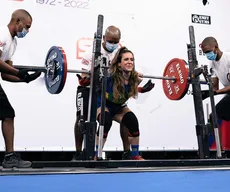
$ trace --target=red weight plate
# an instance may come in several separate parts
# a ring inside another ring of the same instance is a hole
[[[47,72],[45,75],[45,81],[47,89],[51,94],[59,94],[63,89],[66,81],[67,73],[67,62],[66,55],[62,47],[52,46],[48,52],[46,57],[45,64],[46,70],[47,68]]]
[[[179,100],[183,98],[187,92],[189,87],[188,79],[189,75],[189,71],[187,63],[183,60],[178,58],[173,58],[175,59],[170,60],[166,67],[165,68],[163,75],[165,77],[174,77],[177,79],[175,80],[162,80],[163,85],[163,89],[166,96],[167,97],[171,100]]]

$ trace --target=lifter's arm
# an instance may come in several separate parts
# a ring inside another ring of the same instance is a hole
[[[230,93],[230,86],[227,86],[222,89],[216,91],[217,94],[223,94]]]
[[[219,89],[219,82],[218,78],[212,78],[213,85],[213,89],[216,93],[217,94],[223,94],[230,93],[230,86],[227,86],[221,89]]]
[[[90,75],[87,73],[81,73],[81,77],[84,78],[90,78]]]
[[[219,89],[219,79],[216,77],[212,77],[214,78],[211,78],[212,83],[213,91],[218,91]]]
[[[17,76],[5,73],[1,73],[1,76],[3,80],[11,82],[25,82],[25,81],[17,77]],[[13,62],[9,60],[4,63],[7,63],[8,66],[13,66]]]
[[[138,72],[137,71],[138,77],[138,86],[143,80],[143,74]]]
[[[17,75],[19,71],[18,69],[14,68],[14,67],[7,64],[7,63],[0,59],[0,72],[5,73],[12,74],[13,75]],[[0,57],[2,55],[2,51],[0,49]]]
[[[217,77],[213,77],[215,78],[212,78],[213,87],[213,91],[215,91],[217,95],[218,94],[225,94],[230,92],[230,86],[227,86],[221,89],[219,89],[219,79]]]
[[[149,81],[143,86],[138,86],[138,92],[141,93],[145,93],[151,91],[155,85],[154,82],[153,84],[150,78]],[[138,80],[136,81],[138,81],[138,85],[142,82],[143,78],[142,79],[143,75],[144,74],[137,72],[138,76]]]
[[[88,51],[83,57],[81,61],[82,69],[82,70],[86,70],[87,72],[86,68],[90,69],[91,67],[92,61],[91,56],[92,58],[92,53],[91,53]],[[90,75],[86,73],[81,73],[81,75],[77,74],[78,80],[80,85],[83,86],[88,86],[90,83]]]

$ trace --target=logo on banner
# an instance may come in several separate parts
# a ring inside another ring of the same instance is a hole
[[[193,14],[191,15],[192,23],[203,24],[207,25],[211,25],[211,16],[203,15]]]
[[[81,38],[77,41],[76,50],[76,58],[78,59],[82,59],[83,56],[85,52],[88,47],[92,46],[93,42],[93,39],[91,38]]]
[[[82,59],[83,55],[84,55],[88,47],[89,47],[93,45],[93,40],[95,39],[89,38],[82,38],[78,39],[76,46],[76,58],[78,59]],[[120,42],[119,44],[121,48],[122,46],[123,42]]]

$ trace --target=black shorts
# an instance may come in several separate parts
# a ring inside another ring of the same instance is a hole
[[[227,94],[226,96],[219,101],[216,105],[216,111],[218,119],[224,120],[226,121],[230,121],[230,95]]]
[[[77,89],[76,100],[77,116],[81,115],[81,98],[83,98],[83,112],[84,120],[87,120],[88,112],[88,105],[90,88],[88,87],[77,86],[79,87]]]
[[[107,106],[105,106],[109,111],[112,117],[113,117],[117,114],[121,112],[123,108],[127,106],[124,102],[124,104],[117,104],[112,102],[108,100],[106,100],[106,104],[105,105]],[[98,98],[98,102],[97,104],[99,109],[101,106],[101,100],[102,99]]]
[[[3,120],[7,118],[14,118],[15,116],[15,112],[8,99],[2,87],[1,86],[0,84],[0,120]]]

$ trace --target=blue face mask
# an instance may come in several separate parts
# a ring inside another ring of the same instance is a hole
[[[106,42],[106,48],[109,52],[113,52],[114,50],[118,48],[119,44],[118,43],[116,44],[112,44],[108,42]]]
[[[17,36],[18,38],[22,38],[25,37],[28,32],[24,27],[22,31],[23,32],[17,32]]]
[[[212,60],[212,61],[216,60],[217,56],[217,54],[216,54],[212,51],[210,52],[209,52],[205,54],[208,60]]]

